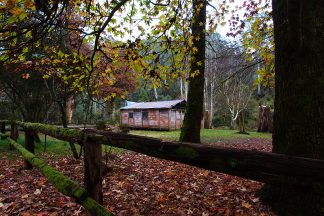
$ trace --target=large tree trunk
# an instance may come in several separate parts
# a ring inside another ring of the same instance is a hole
[[[193,0],[193,15],[192,26],[193,46],[192,52],[190,65],[191,67],[191,74],[195,74],[199,70],[199,74],[192,77],[190,75],[189,84],[188,97],[184,119],[183,126],[181,130],[180,141],[200,143],[200,133],[201,121],[203,113],[204,89],[204,81],[205,59],[205,34],[206,12],[206,0]],[[197,49],[197,52],[193,51]]]
[[[324,0],[273,0],[274,35],[275,37],[275,58],[276,82],[273,142],[273,152],[311,158],[324,159],[324,57]],[[270,202],[275,209],[283,215],[324,215],[324,198],[315,194],[311,191],[303,191],[296,187],[273,187],[268,186],[264,191],[266,200]]]

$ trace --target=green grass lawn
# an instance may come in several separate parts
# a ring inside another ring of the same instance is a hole
[[[46,148],[46,152],[54,154],[63,155],[63,156],[72,155],[72,152],[70,151],[70,147],[68,142],[62,141],[49,136],[46,137],[46,147],[45,145],[45,135],[43,134],[39,134],[39,137],[41,141],[40,143],[35,143],[35,153],[36,155],[44,152],[45,148]],[[9,151],[9,146],[8,141],[4,140],[0,140],[0,151]],[[22,145],[24,144],[24,133],[20,133],[17,142]],[[80,146],[76,144],[76,147],[78,151],[80,150]]]
[[[35,143],[35,154],[38,155],[45,152],[56,155],[61,156],[72,156],[72,152],[71,152],[69,143],[68,142],[59,140],[49,136],[46,136],[46,147],[45,144],[45,135],[43,134],[39,134],[40,139],[41,143]],[[5,152],[10,155],[15,152],[14,151],[10,151],[8,141],[0,139],[0,152]],[[103,146],[103,152],[107,151],[108,152],[116,153],[120,153],[124,151],[123,149],[107,146]],[[20,133],[17,142],[22,145],[24,146],[24,133]],[[80,152],[80,146],[81,145],[75,144],[77,151]]]
[[[268,133],[248,132],[249,134],[248,135],[242,134],[238,134],[236,130],[220,129],[202,129],[201,134],[201,141],[204,143],[211,143],[223,140],[241,138],[239,139],[258,138],[272,139],[272,134]],[[158,138],[165,140],[172,141],[177,141],[179,138],[180,134],[180,130],[172,131],[161,131],[139,130],[132,130],[130,133],[132,134],[151,137]]]

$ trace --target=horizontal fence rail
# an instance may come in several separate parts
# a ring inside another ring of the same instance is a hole
[[[324,194],[324,160],[296,157],[280,154],[246,150],[242,150],[218,147],[202,144],[175,142],[170,142],[159,139],[127,134],[102,131],[91,129],[82,130],[61,128],[49,125],[34,123],[14,122],[18,125],[26,129],[34,130],[62,140],[75,142],[81,145],[85,143],[95,145],[102,144],[125,149],[155,157],[182,163],[210,170],[233,175],[275,185],[288,184],[314,190],[315,192]]]

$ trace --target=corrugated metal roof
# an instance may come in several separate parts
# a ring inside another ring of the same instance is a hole
[[[121,110],[130,109],[156,109],[167,108],[171,108],[178,104],[182,102],[185,102],[185,100],[169,100],[171,101],[166,101],[148,102],[142,102],[131,104],[131,105],[120,108]]]

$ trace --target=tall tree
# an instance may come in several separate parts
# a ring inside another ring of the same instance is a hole
[[[320,159],[324,159],[324,88],[324,12],[324,1],[320,0],[273,0],[273,13],[275,45],[275,104],[274,121],[273,144],[273,152],[296,156]],[[273,187],[267,186],[265,195],[268,201],[273,205],[275,210],[279,211],[283,215],[324,215],[324,200],[323,196],[316,195],[313,191],[305,191],[300,188],[278,187]],[[293,181],[293,179],[287,179],[287,181]]]
[[[206,39],[205,37],[206,31],[205,29],[206,25],[206,7],[207,1],[203,0],[193,0],[192,4],[193,6],[193,12],[192,23],[191,27],[193,39],[191,54],[190,59],[190,74],[188,92],[188,96],[183,126],[181,130],[180,141],[200,143],[200,130],[203,111],[204,85],[205,56]]]

